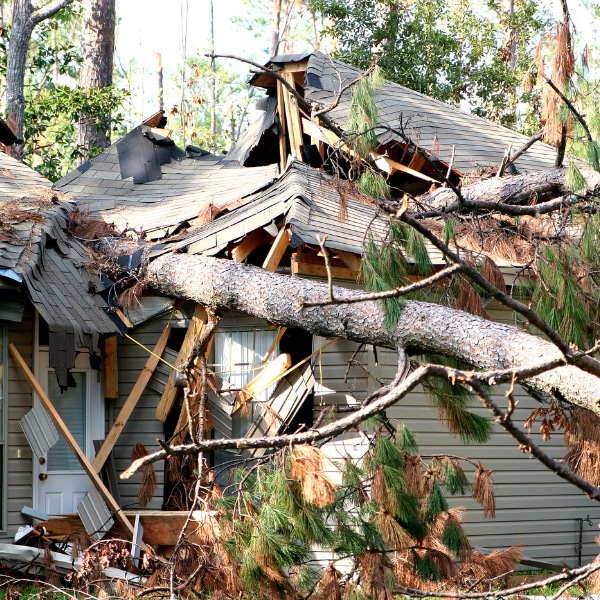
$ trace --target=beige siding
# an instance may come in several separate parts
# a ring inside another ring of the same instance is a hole
[[[32,408],[32,389],[10,356],[9,358],[8,383],[7,452],[8,456],[7,507],[8,511],[7,530],[0,534],[0,541],[12,541],[19,526],[29,524],[29,520],[21,515],[20,511],[25,506],[33,506],[32,491],[32,452],[18,421]],[[33,308],[29,305],[26,309],[21,323],[6,323],[8,330],[8,343],[14,343],[28,365],[32,368],[33,340]]]
[[[418,434],[422,454],[450,453],[481,461],[488,470],[493,469],[497,495],[497,519],[485,519],[479,506],[471,497],[448,497],[451,505],[466,506],[466,530],[473,545],[489,548],[505,548],[517,542],[524,543],[524,554],[529,557],[559,564],[575,565],[577,560],[578,524],[574,518],[590,516],[595,526],[584,525],[583,561],[592,560],[598,553],[598,547],[594,541],[600,521],[600,507],[572,486],[555,476],[536,460],[521,452],[516,442],[497,425],[491,441],[484,445],[463,446],[459,439],[450,435],[436,417],[436,411],[429,408],[427,398],[422,390],[417,390],[386,412],[388,417],[403,422]],[[375,390],[376,383],[356,366],[350,368],[347,385],[344,380],[348,360],[358,345],[340,339],[315,359],[315,377],[318,382],[321,370],[323,385],[336,390],[337,394],[323,397],[324,402],[346,403],[345,393],[363,397],[366,389]],[[357,356],[377,377],[390,381],[396,372],[396,355],[390,351],[378,348],[379,366],[374,365],[372,347]],[[343,442],[339,440],[326,446],[333,459],[347,453],[354,456],[361,454],[360,439],[356,433],[348,433]],[[532,409],[539,405],[517,385],[515,395],[519,402],[513,419],[521,427]],[[562,434],[554,435],[551,441],[544,442],[534,428],[533,440],[554,458],[561,458],[566,452],[562,443]],[[493,305],[487,308],[495,319],[509,321],[513,317],[507,310]],[[502,392],[495,394],[499,405],[506,407],[506,399]],[[484,416],[490,416],[485,409],[476,407],[475,411]],[[319,349],[320,338],[315,338],[314,349]],[[315,411],[322,400],[315,397]],[[467,472],[472,474],[474,468],[468,465]]]
[[[130,455],[135,443],[142,443],[149,453],[159,450],[157,438],[164,439],[164,424],[155,418],[155,412],[161,395],[147,385],[113,449],[117,474],[123,472],[131,463]],[[115,419],[133,388],[149,357],[148,352],[128,338],[119,338],[117,352],[118,359],[119,399],[106,400],[108,415]],[[165,314],[129,332],[131,336],[146,347],[153,349],[168,322],[170,314]],[[126,481],[119,481],[119,489],[122,506],[130,506],[135,509],[141,478],[139,474]],[[152,501],[148,504],[147,508],[156,510],[161,508],[163,500],[163,463],[159,462],[154,465],[159,484]],[[187,321],[183,319],[174,319],[171,326],[187,326]]]

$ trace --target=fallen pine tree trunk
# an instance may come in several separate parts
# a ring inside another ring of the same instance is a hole
[[[396,329],[386,330],[381,303],[370,301],[358,303],[299,309],[298,302],[323,300],[329,298],[327,284],[268,272],[259,268],[223,259],[193,255],[168,254],[150,263],[146,275],[150,287],[155,293],[191,301],[217,309],[238,311],[283,326],[303,329],[325,337],[341,337],[354,341],[394,349],[401,346],[410,354],[437,353],[463,361],[479,369],[502,369],[523,368],[561,357],[561,353],[553,344],[511,325],[489,321],[464,312],[435,304],[415,301],[403,301],[401,315]],[[526,380],[528,386],[545,394],[550,394],[600,414],[600,378],[572,366],[562,366]],[[334,295],[339,298],[354,296],[363,292],[334,287]]]
[[[551,170],[488,179],[463,186],[461,192],[467,208],[491,208],[487,203],[499,203],[512,205],[537,204],[569,194],[570,190],[567,184],[567,169],[553,169]],[[449,188],[440,188],[430,193],[422,196],[418,199],[422,204],[432,208],[442,208],[447,209],[457,203],[457,195]],[[593,171],[587,171],[583,173],[587,180],[590,189],[595,189],[600,183],[600,175]]]

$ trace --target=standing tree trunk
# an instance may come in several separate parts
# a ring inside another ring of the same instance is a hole
[[[15,134],[22,139],[23,135],[25,103],[24,90],[25,68],[28,49],[33,31],[37,24],[46,19],[51,17],[68,5],[74,0],[53,0],[35,11],[30,0],[14,0],[12,15],[12,27],[10,32],[7,65],[6,83],[7,91],[7,111],[8,117],[14,119],[16,126]],[[22,161],[23,157],[23,144],[16,144],[12,147],[15,158]]]
[[[158,90],[157,95],[158,103],[158,107],[159,111],[164,110],[164,103],[163,80],[163,75],[162,56],[160,52],[155,51],[156,65],[157,86]]]
[[[111,86],[113,79],[113,63],[115,36],[115,0],[86,0],[86,11],[84,19],[82,34],[82,48],[83,62],[80,73],[79,82],[80,87],[90,90],[94,88]],[[106,125],[99,127],[95,116],[85,115],[80,115],[78,145],[83,147],[83,155],[79,162],[85,162],[94,148],[106,148],[111,144]]]
[[[272,19],[271,24],[271,34],[269,50],[269,56],[273,57],[278,54],[278,49],[280,41],[280,37],[279,33],[282,3],[281,0],[274,0],[273,7]]]

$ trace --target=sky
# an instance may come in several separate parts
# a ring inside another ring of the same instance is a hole
[[[133,59],[145,70],[143,80],[139,73],[135,82],[135,96],[134,103],[138,111],[151,114],[156,108],[154,101],[157,88],[156,80],[153,75],[156,65],[155,52],[161,52],[166,89],[170,87],[166,79],[177,72],[182,58],[182,48],[186,42],[188,56],[195,50],[208,51],[210,35],[210,0],[117,0],[117,13],[119,20],[117,35],[117,52],[116,63],[126,69]],[[214,0],[215,53],[236,54],[263,63],[267,61],[266,42],[255,38],[254,34],[231,23],[231,15],[244,15],[249,10],[241,0]],[[178,97],[165,98],[165,107],[169,108],[178,102]],[[241,65],[239,71],[246,70]]]
[[[157,110],[156,98],[157,84],[154,74],[156,63],[154,52],[161,52],[165,80],[164,85],[165,91],[174,87],[168,81],[178,70],[182,57],[182,49],[185,42],[188,57],[196,50],[208,51],[210,35],[210,0],[117,0],[117,13],[119,20],[117,35],[117,64],[128,70],[132,61],[137,61],[138,70],[132,88],[130,121],[132,125],[140,122],[142,116],[149,116]],[[241,0],[214,0],[215,53],[235,54],[264,63],[268,58],[266,50],[268,40],[255,37],[254,33],[231,22],[233,16],[241,17],[248,13],[248,4]],[[590,39],[591,44],[597,44],[597,30],[592,28],[591,12],[581,7],[581,1],[570,0],[571,15],[579,34]],[[555,18],[560,18],[560,0],[546,0],[545,4],[555,13]],[[165,97],[165,108],[168,109],[179,102],[179,96]],[[247,73],[247,68],[239,63],[228,63],[242,73]],[[600,0],[589,0],[590,4],[598,5]],[[264,15],[268,22],[271,15]]]

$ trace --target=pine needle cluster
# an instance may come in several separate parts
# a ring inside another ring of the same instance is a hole
[[[237,471],[227,494],[209,492],[214,481],[214,473],[202,480],[202,502],[209,510],[203,511],[192,534],[175,555],[175,583],[212,598],[231,597],[275,600],[310,594],[321,600],[392,600],[397,594],[399,584],[427,589],[435,585],[459,586],[467,569],[477,570],[482,559],[471,547],[462,526],[464,509],[450,506],[445,494],[472,494],[478,500],[484,496],[478,491],[484,482],[480,470],[488,476],[488,492],[493,495],[493,482],[481,464],[471,484],[461,465],[462,459],[452,456],[435,456],[428,460],[419,453],[416,434],[401,423],[393,435],[383,435],[381,429],[374,432],[369,449],[361,461],[347,458],[336,466],[315,446],[301,445],[276,451],[267,461]],[[158,568],[152,576],[152,586],[168,585],[169,570]],[[325,567],[316,560],[316,552],[332,558]],[[338,561],[352,562],[350,570],[341,570]]]

